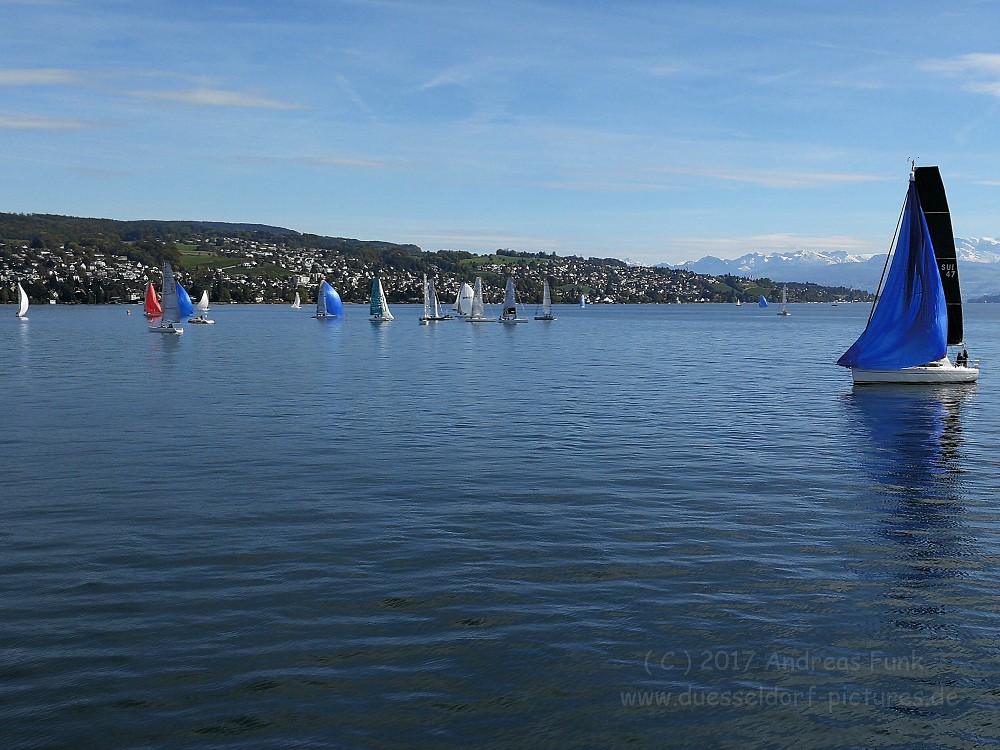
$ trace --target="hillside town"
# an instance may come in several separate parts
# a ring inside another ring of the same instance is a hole
[[[506,276],[513,276],[519,299],[529,302],[540,298],[544,278],[551,280],[553,302],[575,302],[583,294],[591,303],[698,303],[750,301],[761,295],[773,298],[778,287],[768,279],[751,280],[728,275],[712,276],[681,270],[627,264],[623,261],[503,250],[487,256],[450,252],[425,252],[415,246],[357,242],[350,250],[308,245],[297,233],[239,232],[201,231],[171,240],[130,241],[84,238],[77,240],[45,236],[22,240],[0,239],[0,302],[12,302],[14,285],[21,283],[34,303],[69,304],[139,303],[148,282],[159,285],[163,258],[170,261],[181,284],[194,296],[206,288],[215,303],[289,303],[297,292],[308,301],[324,278],[336,288],[346,303],[367,302],[373,276],[379,275],[390,302],[421,302],[424,274],[434,281],[441,302],[453,300],[462,282],[481,275],[487,303],[500,301]],[[788,284],[789,301],[830,301],[865,298],[864,292],[806,284]]]

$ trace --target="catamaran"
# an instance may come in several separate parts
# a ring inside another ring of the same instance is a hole
[[[942,179],[938,166],[918,167],[913,164],[898,231],[865,329],[855,343],[842,355],[837,364],[851,369],[855,384],[890,383],[974,383],[979,375],[978,363],[970,365],[964,343],[962,304],[953,231]],[[948,346],[961,348],[953,362],[948,355]]]
[[[175,281],[170,263],[164,261],[161,291],[162,316],[158,320],[158,325],[151,325],[149,331],[154,332],[173,335],[181,335],[184,329],[176,325],[182,321],[178,298],[178,290],[181,286]]]
[[[439,303],[435,290],[433,280],[428,281],[426,274],[424,274],[423,280],[424,295],[423,314],[418,321],[423,325],[433,321],[451,320],[453,316],[440,314]]]
[[[534,316],[534,320],[552,321],[556,320],[552,313],[552,305],[550,287],[547,277],[544,281],[543,294],[543,298],[541,310],[541,314],[537,314]]]
[[[389,309],[382,285],[377,275],[373,280],[370,298],[370,321],[376,323],[392,321],[394,318]]]
[[[505,287],[505,296],[501,314],[497,322],[505,324],[513,324],[527,322],[527,319],[518,317],[516,305],[514,282],[512,277],[508,276]]]
[[[321,283],[317,292],[317,308],[316,313],[312,318],[322,319],[339,317],[343,315],[343,304],[339,295],[333,287],[324,279]]]
[[[484,316],[485,310],[481,277],[476,277],[473,289],[473,296],[470,315],[465,320],[472,323],[492,323],[495,319]]]

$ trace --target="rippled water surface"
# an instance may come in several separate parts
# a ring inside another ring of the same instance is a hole
[[[375,327],[358,306],[344,320],[320,321],[284,307],[230,306],[213,311],[217,326],[191,326],[177,339],[146,333],[144,318],[121,307],[33,307],[23,323],[5,306],[0,332],[3,361],[0,530],[0,738],[4,747],[615,747],[979,747],[999,738],[1000,588],[998,306],[967,307],[967,339],[985,374],[973,387],[852,388],[849,373],[831,364],[864,327],[868,306],[793,305],[789,319],[746,305],[557,307],[558,322],[503,326],[448,322],[418,327],[416,307],[394,306],[396,322]]]

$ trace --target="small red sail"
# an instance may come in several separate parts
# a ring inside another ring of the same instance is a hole
[[[145,299],[145,315],[149,317],[162,316],[162,309],[151,281],[147,285]]]

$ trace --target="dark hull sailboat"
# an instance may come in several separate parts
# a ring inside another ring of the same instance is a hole
[[[851,368],[854,383],[965,383],[977,381],[979,369],[969,365],[964,347],[962,309],[954,237],[943,184],[938,167],[919,167],[913,166],[898,235],[867,326],[858,339],[838,361],[839,365]],[[948,346],[963,348],[954,362],[948,356]]]

